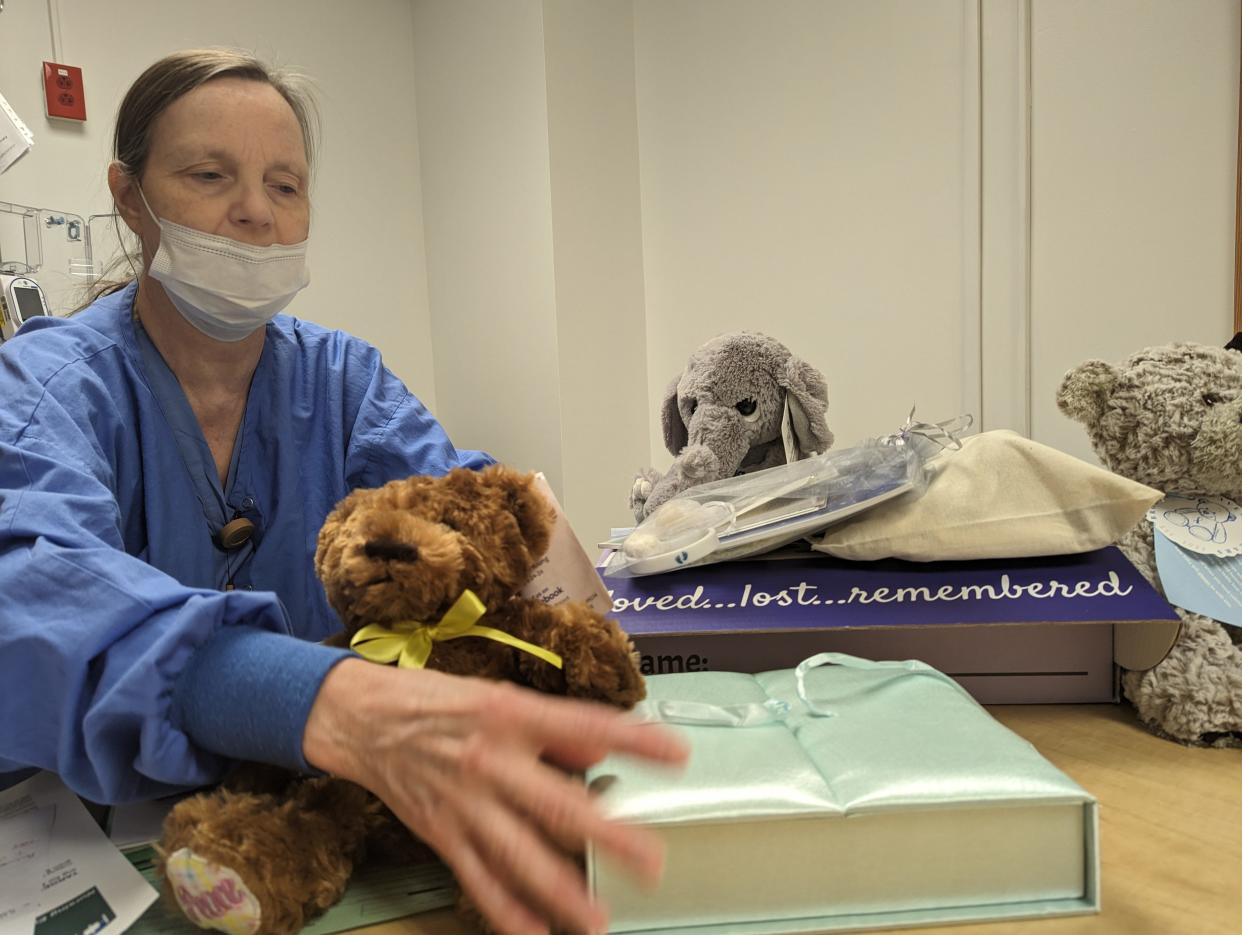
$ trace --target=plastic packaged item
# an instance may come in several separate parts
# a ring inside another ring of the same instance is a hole
[[[920,496],[929,481],[924,462],[943,451],[960,447],[959,436],[974,420],[967,414],[942,423],[915,422],[913,409],[902,428],[890,435],[869,439],[856,447],[815,455],[803,460],[692,487],[665,503],[625,536],[603,567],[604,577],[636,577],[766,553],[813,534],[832,524],[900,495]]]

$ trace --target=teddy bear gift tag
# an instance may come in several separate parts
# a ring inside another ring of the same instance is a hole
[[[1175,493],[1167,496],[1149,511],[1148,516],[1153,526],[1157,568],[1168,599],[1173,604],[1235,626],[1242,626],[1242,506],[1223,496],[1184,495]]]
[[[534,485],[552,509],[555,519],[548,550],[532,570],[530,579],[523,587],[521,595],[553,606],[572,600],[582,601],[591,609],[606,616],[612,610],[612,600],[598,573],[573,532],[566,516],[546,478],[542,473],[536,473]]]

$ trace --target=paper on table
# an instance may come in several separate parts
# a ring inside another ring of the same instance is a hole
[[[38,912],[37,896],[41,874],[47,865],[47,850],[54,810],[47,806],[40,808],[28,794],[0,807],[0,931],[31,932]]]
[[[34,138],[31,132],[4,98],[0,94],[0,173],[5,172],[33,147]]]
[[[107,839],[78,798],[51,773],[42,773],[0,794],[0,935],[93,935],[102,931],[120,932],[129,927],[157,897],[157,893]]]

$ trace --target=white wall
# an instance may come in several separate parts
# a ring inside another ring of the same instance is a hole
[[[580,536],[588,540],[626,517],[622,506],[632,467],[668,464],[656,415],[662,390],[693,348],[720,331],[756,327],[775,335],[826,373],[831,399],[829,420],[842,445],[889,428],[916,402],[925,419],[972,411],[983,428],[1011,427],[1090,458],[1082,431],[1056,412],[1053,396],[1064,370],[1090,356],[1120,357],[1148,343],[1178,339],[1222,342],[1229,334],[1238,69],[1238,3],[865,0],[635,0],[606,4],[419,1],[416,53],[425,189],[443,201],[439,215],[427,214],[437,364],[462,358],[461,329],[493,329],[484,344],[497,371],[524,387],[507,408],[494,410],[496,387],[476,381],[439,382],[446,424],[465,426],[502,457],[520,456],[526,466],[562,465],[561,490]],[[637,148],[641,270],[632,269],[633,192],[627,161]],[[625,6],[632,8],[634,116],[626,95]],[[449,261],[435,251],[441,228],[459,239]],[[433,125],[426,106],[435,96],[454,103]],[[631,311],[641,277],[643,326]],[[641,356],[633,336],[646,332]]]
[[[353,332],[379,346],[389,366],[430,406],[435,400],[419,187],[417,131],[413,101],[412,17],[408,0],[369,0],[363,5],[318,0],[216,0],[203,4],[140,0],[106,3],[89,0],[59,0],[62,59],[83,68],[88,118],[83,126],[44,117],[40,62],[53,58],[46,2],[36,0],[7,3],[0,17],[0,89],[37,136],[35,149],[0,179],[0,200],[49,207],[84,215],[111,211],[105,175],[116,108],[129,85],[149,63],[176,49],[216,45],[242,48],[311,76],[318,87],[324,133],[315,187],[310,256],[312,284],[291,309],[302,317]],[[37,278],[64,309],[66,287],[76,286],[61,269],[48,269]]]
[[[634,470],[648,464],[668,465],[656,417],[661,391],[695,347],[721,330],[766,329],[826,372],[833,402],[829,420],[843,442],[896,428],[916,401],[923,415],[943,418],[978,407],[977,45],[968,2],[896,3],[508,2],[420,0],[414,4],[416,80],[429,278],[440,416],[459,443],[484,446],[504,460],[546,472],[585,542],[630,519],[624,502]]]
[[[1031,29],[1032,97],[1031,387],[1032,437],[1080,456],[1090,457],[1084,429],[1057,411],[1054,394],[1065,371],[1092,356],[1116,362],[1146,346],[1181,340],[1222,346],[1233,334],[1234,233],[1239,69],[1239,4],[1234,0],[1146,0],[1040,0],[1033,5]]]
[[[414,3],[414,47],[429,285],[440,416],[458,445],[483,448],[519,468],[543,470],[554,490],[562,491],[560,401],[542,12],[536,0],[507,3],[467,1]]]
[[[504,462],[546,473],[584,543],[596,541],[611,526],[629,521],[625,496],[631,476],[646,461],[645,351],[632,31],[630,2],[459,2],[419,0],[414,4],[416,76],[425,224],[440,417],[458,444],[485,448]]]
[[[965,409],[977,412],[978,298],[977,35],[972,36],[974,4],[957,0],[856,2],[635,0],[635,20],[648,346],[650,441],[660,467],[669,463],[655,416],[665,387],[697,345],[719,332],[753,328],[776,338],[825,373],[829,392],[828,420],[841,446],[897,428],[915,403],[924,419],[946,419]]]
[[[627,0],[544,0],[544,18],[561,405],[565,507],[585,543],[594,544],[611,526],[632,524],[625,500],[634,472],[647,463],[649,408],[645,392],[647,357],[632,3]]]

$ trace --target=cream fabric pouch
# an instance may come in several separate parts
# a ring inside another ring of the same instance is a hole
[[[900,497],[833,527],[811,541],[814,549],[848,560],[873,560],[892,557],[920,561],[1008,558],[1079,553],[1107,546],[1138,523],[1163,493],[1007,430],[996,430],[963,439],[961,451],[947,450],[927,465],[932,478],[926,491],[920,498]]]

